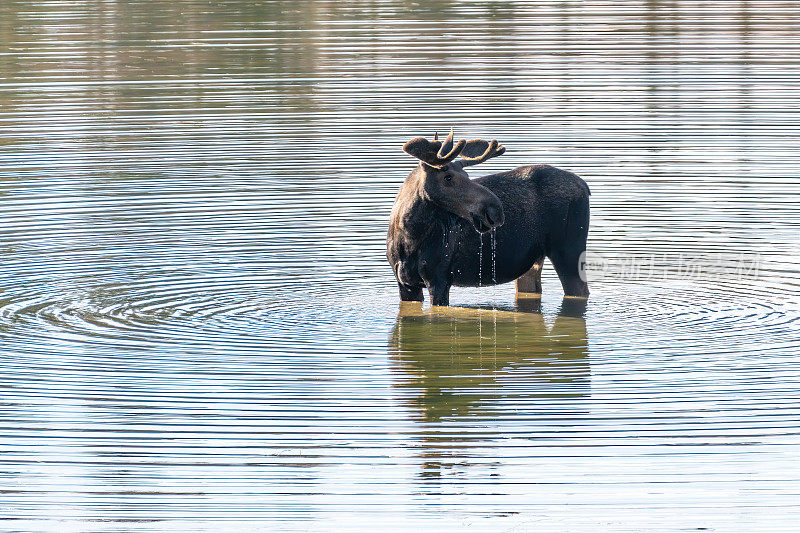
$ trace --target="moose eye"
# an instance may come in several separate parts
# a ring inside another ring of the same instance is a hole
[[[445,181],[450,182],[452,181],[452,175],[447,174],[447,175],[444,176]]]

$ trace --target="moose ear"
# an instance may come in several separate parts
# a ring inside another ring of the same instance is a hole
[[[403,150],[410,155],[422,161],[432,161],[436,159],[438,151],[441,147],[441,141],[435,141],[431,142],[423,137],[417,137],[405,143],[403,147]]]

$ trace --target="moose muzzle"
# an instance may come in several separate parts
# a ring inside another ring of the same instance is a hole
[[[475,212],[471,213],[471,221],[476,230],[481,233],[486,233],[492,229],[503,225],[504,221],[504,214],[502,204],[498,198],[490,192],[491,197]]]

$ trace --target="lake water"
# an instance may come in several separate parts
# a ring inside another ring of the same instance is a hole
[[[5,531],[553,531],[795,531],[800,517],[800,90],[800,18],[796,2],[573,1],[429,2],[1,0],[0,19],[0,527]],[[415,163],[400,148],[410,138],[451,128],[462,138],[498,138],[509,151],[470,170],[473,177],[532,163],[550,163],[583,176],[593,190],[588,302],[565,300],[550,264],[545,267],[543,299],[515,301],[513,285],[452,290],[450,311],[399,307],[394,278],[385,258],[385,234],[394,194]]]

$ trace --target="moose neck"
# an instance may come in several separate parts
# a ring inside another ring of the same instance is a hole
[[[428,198],[424,191],[423,185],[424,173],[415,171],[405,181],[396,200],[393,212],[392,219],[404,235],[416,242],[421,242],[425,237],[434,233],[440,233],[446,222],[455,216],[438,205]]]

